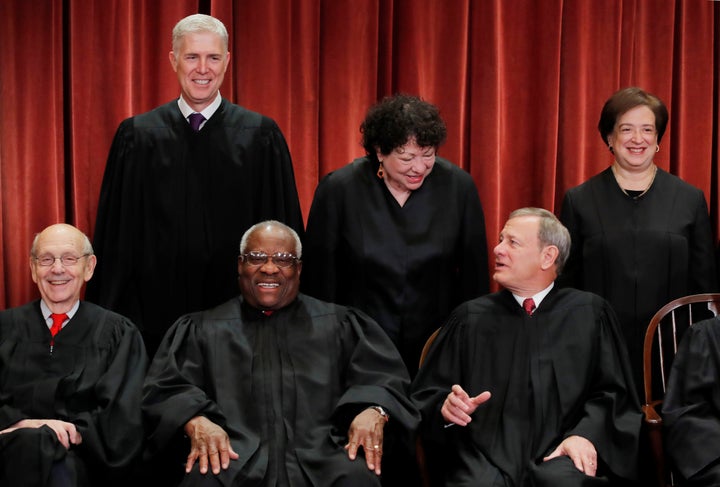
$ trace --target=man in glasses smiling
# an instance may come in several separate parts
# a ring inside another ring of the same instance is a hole
[[[130,467],[141,451],[143,434],[140,411],[141,389],[147,362],[144,345],[138,329],[126,318],[80,299],[82,287],[93,276],[96,260],[89,239],[74,226],[56,223],[36,235],[32,245],[29,262],[33,280],[37,284],[41,298],[25,305],[0,312],[0,485],[45,485],[68,487],[94,485],[122,485],[124,471]]]
[[[292,485],[379,486],[383,449],[388,441],[408,440],[420,417],[407,398],[409,377],[398,351],[379,326],[364,313],[299,294],[299,285],[302,268],[300,237],[289,227],[276,221],[265,221],[250,228],[241,239],[238,267],[241,296],[213,309],[182,316],[166,335],[154,359],[145,382],[143,409],[149,426],[150,452],[159,452],[179,443],[185,449],[177,452],[177,459],[186,460],[184,486],[211,485],[214,477],[218,485]],[[182,441],[183,434],[189,438],[190,445]]]

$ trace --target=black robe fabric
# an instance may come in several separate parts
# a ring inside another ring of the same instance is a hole
[[[142,330],[149,352],[153,352],[165,332],[180,315],[218,305],[238,293],[236,266],[241,235],[252,225],[266,219],[276,219],[289,225],[302,235],[303,224],[290,156],[283,136],[275,121],[224,100],[199,133],[192,130],[174,101],[121,122],[110,150],[101,191],[93,244],[99,260],[94,277],[89,283],[85,298],[130,318]]]
[[[52,462],[71,456],[71,473],[79,477],[77,485],[114,485],[113,480],[122,485],[121,480],[142,452],[143,434],[141,412],[141,389],[147,365],[147,358],[141,336],[136,327],[124,317],[87,302],[81,302],[76,314],[55,337],[52,354],[50,350],[51,335],[41,313],[39,300],[26,305],[0,312],[0,431],[23,419],[58,419],[75,424],[82,437],[82,443],[66,451],[50,428],[16,430],[12,433],[0,435],[0,485],[25,486],[46,486]]]
[[[239,458],[217,477],[222,485],[302,485],[329,486],[348,473],[367,477],[367,485],[377,485],[379,481],[367,467],[361,455],[352,463],[344,450],[349,424],[358,413],[370,405],[380,405],[389,412],[390,420],[385,427],[385,444],[393,440],[409,442],[420,417],[407,397],[409,378],[397,351],[378,325],[362,312],[323,302],[301,294],[292,304],[267,316],[237,298],[211,310],[187,315],[179,319],[166,336],[153,361],[145,383],[143,408],[152,452],[160,452],[182,435],[185,422],[198,415],[205,416],[225,429]],[[179,465],[189,453],[189,445],[185,445],[174,462]],[[182,485],[198,485],[188,477]],[[196,466],[190,476],[200,477]]]
[[[532,316],[528,316],[507,290],[467,302],[455,309],[432,347],[412,386],[412,399],[422,414],[421,435],[428,450],[427,459],[437,485],[523,486],[532,484],[530,472],[543,465],[542,459],[553,451],[564,438],[577,434],[592,442],[598,454],[600,476],[635,478],[641,414],[634,390],[625,348],[614,314],[608,304],[596,295],[576,290],[555,288],[543,300]],[[447,427],[439,410],[454,384],[458,384],[472,397],[488,389],[493,396],[473,413],[471,423],[465,427],[454,425]],[[592,479],[582,474],[578,486]]]
[[[571,253],[563,274],[558,280],[560,284],[596,293],[609,301],[617,315],[625,338],[638,391],[642,394],[642,356],[645,331],[653,315],[670,300],[686,295],[717,290],[713,239],[707,207],[702,191],[658,168],[654,182],[646,194],[636,199],[625,194],[618,185],[610,167],[583,184],[568,191],[564,198],[560,219],[570,232],[572,240]]]
[[[366,156],[324,177],[316,190],[309,216],[303,255],[304,264],[301,288],[305,293],[327,301],[356,307],[367,313],[381,325],[399,349],[411,376],[415,374],[421,350],[426,340],[442,323],[453,308],[461,302],[488,293],[488,255],[483,211],[474,182],[468,173],[442,158],[437,157],[433,170],[418,190],[414,190],[402,208],[393,197],[382,180],[376,176],[377,167]]]
[[[716,485],[720,476],[720,408],[720,319],[714,318],[694,324],[686,333],[680,345],[673,364],[662,409],[665,429],[665,448],[675,466],[684,477],[691,480],[698,475],[715,478],[715,483],[700,483],[691,485]]]

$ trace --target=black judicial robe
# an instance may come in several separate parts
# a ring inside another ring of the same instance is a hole
[[[720,479],[720,400],[720,319],[714,318],[694,324],[686,333],[681,343],[674,361],[662,410],[666,435],[665,440],[665,448],[678,471],[686,478],[690,478],[713,464],[714,472],[704,471],[701,475],[710,476],[714,475],[715,483]]]
[[[668,302],[683,295],[717,291],[713,240],[707,206],[702,191],[658,168],[654,182],[645,195],[635,199],[622,192],[613,175],[610,167],[581,185],[568,190],[564,198],[560,219],[571,233],[572,249],[559,283],[598,294],[609,301],[617,315],[625,337],[638,391],[642,389],[642,353],[645,331],[653,315]]]
[[[88,284],[86,299],[125,315],[141,328],[149,350],[153,352],[165,331],[182,314],[215,306],[237,295],[237,261],[240,237],[252,225],[266,219],[276,219],[289,225],[302,235],[303,224],[290,156],[283,136],[275,121],[224,100],[217,111],[197,134],[191,129],[174,101],[122,122],[114,138],[108,159],[101,191],[93,243],[98,262],[94,277]]]
[[[76,474],[82,479],[85,471],[89,476],[87,485],[111,485],[142,452],[143,433],[141,414],[141,389],[147,365],[147,358],[141,336],[136,327],[124,317],[87,302],[81,302],[77,312],[55,338],[52,355],[50,351],[50,332],[41,313],[39,300],[26,305],[0,312],[0,431],[23,419],[58,419],[75,424],[82,437],[82,443],[67,450],[61,445],[52,431],[47,428],[35,438],[27,441],[23,439],[32,429],[22,429],[0,436],[0,485],[25,485],[44,486],[53,461],[65,458],[77,468]],[[33,441],[36,451],[27,450]]]
[[[421,433],[430,452],[426,456],[432,470],[439,478],[436,485],[529,486],[528,474],[568,436],[579,435],[592,442],[598,453],[599,474],[635,478],[641,414],[634,390],[625,348],[614,314],[608,304],[598,296],[577,290],[554,288],[532,315],[528,316],[507,290],[464,303],[454,310],[430,351],[413,384],[412,398],[422,415]],[[470,425],[446,427],[439,408],[456,382],[472,397],[488,389],[493,396],[475,411]]]
[[[426,340],[442,323],[453,308],[462,302],[488,292],[488,259],[484,217],[476,186],[468,173],[439,156],[432,171],[419,189],[413,191],[404,206],[400,206],[376,173],[377,167],[365,156],[326,176],[317,187],[310,212],[303,252],[304,263],[301,289],[306,293],[327,301],[358,307],[380,324],[399,349],[412,376],[416,372],[420,353]]]
[[[267,316],[243,303],[242,298],[233,299],[211,310],[187,315],[179,319],[167,333],[153,361],[145,383],[143,408],[148,429],[151,452],[160,452],[182,434],[185,422],[200,414],[224,428],[240,458],[231,462],[229,469],[218,475],[221,485],[294,485],[330,485],[350,468],[354,475],[369,475],[368,482],[379,482],[360,456],[352,463],[343,448],[346,443],[349,424],[358,413],[370,405],[380,405],[388,410],[391,417],[384,430],[385,444],[394,439],[408,440],[420,418],[407,397],[409,378],[396,349],[378,326],[362,312],[301,295],[290,305]],[[179,455],[176,463],[183,462],[189,452],[189,445]]]

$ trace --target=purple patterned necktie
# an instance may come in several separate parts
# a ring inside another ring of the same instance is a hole
[[[200,126],[202,122],[206,120],[204,116],[200,113],[193,113],[189,115],[189,122],[192,129],[196,132],[200,130]]]

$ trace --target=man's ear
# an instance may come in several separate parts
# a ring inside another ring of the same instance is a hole
[[[553,245],[550,245],[543,248],[541,255],[541,267],[543,270],[547,270],[554,266],[557,258],[559,254],[559,251],[557,247]]]
[[[172,49],[169,53],[168,58],[170,63],[173,70],[173,71],[177,72],[177,60],[175,56],[175,54],[173,50]]]

